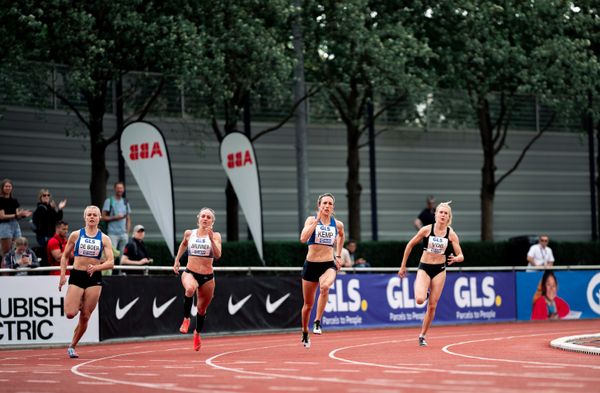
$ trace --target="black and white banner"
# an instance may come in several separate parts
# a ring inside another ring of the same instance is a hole
[[[9,277],[0,277],[0,345],[32,344],[49,343],[70,343],[79,317],[70,320],[65,317],[64,310],[64,297],[67,291],[67,286],[63,287],[62,292],[58,291],[59,276],[19,276]],[[99,327],[97,308],[91,315],[86,332],[81,339],[82,343],[91,343],[99,341],[98,327]]]
[[[173,275],[157,277],[149,276],[117,276],[105,277],[103,293],[100,304],[100,339],[104,340],[113,338],[138,337],[179,334],[178,330],[183,318],[183,296],[184,290],[179,277]],[[217,272],[215,296],[208,310],[203,332],[227,332],[300,327],[300,313],[303,302],[302,296],[300,275],[269,277],[246,276],[238,277],[219,277]],[[193,332],[195,326],[194,317],[189,332]],[[196,316],[195,304],[191,315]]]

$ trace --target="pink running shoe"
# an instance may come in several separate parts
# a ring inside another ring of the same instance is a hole
[[[190,323],[190,318],[184,318],[184,319],[179,329],[180,332],[184,334],[185,334],[188,332]]]
[[[193,342],[193,346],[195,351],[199,351],[201,346],[201,340],[200,335],[198,332],[194,331]]]

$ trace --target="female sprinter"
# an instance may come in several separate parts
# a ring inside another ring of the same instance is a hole
[[[413,247],[422,242],[423,250],[414,284],[415,298],[417,304],[421,305],[429,298],[428,304],[418,341],[420,346],[427,346],[425,336],[434,318],[436,307],[444,286],[446,275],[445,267],[456,262],[463,262],[464,258],[456,232],[450,227],[452,220],[452,211],[449,202],[440,203],[435,210],[435,223],[423,226],[412,239],[408,242],[403,255],[401,267],[398,273],[401,278],[406,277],[406,267],[407,261]],[[451,254],[451,248],[456,255]]]
[[[87,329],[89,319],[98,303],[102,287],[102,270],[108,270],[114,268],[114,259],[111,241],[109,237],[101,232],[98,228],[101,216],[100,208],[93,206],[87,206],[84,211],[85,227],[71,233],[65,246],[61,259],[61,265],[59,285],[59,292],[66,282],[66,271],[70,255],[74,251],[74,259],[73,268],[69,277],[69,283],[64,305],[64,310],[67,318],[72,320],[79,312],[79,320],[74,332],[71,344],[66,351],[70,358],[78,358],[75,347]],[[104,252],[105,260],[101,261]]]
[[[175,260],[173,268],[176,274],[179,274],[180,259],[187,249],[188,255],[188,260],[185,271],[182,275],[181,280],[185,290],[184,299],[184,319],[180,328],[180,333],[187,333],[190,323],[192,301],[194,293],[197,292],[197,310],[196,325],[193,340],[193,349],[199,352],[201,345],[200,333],[204,323],[207,309],[212,300],[215,287],[213,268],[213,261],[220,258],[222,253],[221,236],[219,232],[213,232],[213,226],[215,222],[215,213],[211,208],[203,207],[197,216],[198,229],[186,230]]]
[[[317,215],[307,217],[299,241],[308,243],[308,251],[302,273],[302,286],[304,302],[301,314],[302,320],[302,342],[305,348],[310,348],[310,340],[308,334],[308,325],[311,311],[315,300],[317,288],[321,289],[318,301],[316,316],[312,333],[318,334],[322,333],[320,321],[324,312],[328,298],[328,292],[335,280],[337,271],[342,263],[341,255],[345,239],[343,223],[333,217],[335,200],[332,194],[326,193],[318,196],[317,209]]]

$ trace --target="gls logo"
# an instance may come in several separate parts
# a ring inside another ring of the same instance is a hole
[[[140,159],[150,159],[157,155],[162,158],[163,154],[159,142],[153,142],[152,149],[149,149],[149,143],[134,144],[130,145],[130,156],[129,154],[130,159],[134,161]]]
[[[420,305],[416,304],[415,299],[411,295],[413,292],[410,287],[408,278],[393,277],[388,282],[386,293],[388,304],[392,309],[407,308],[422,308],[426,306],[427,301]]]
[[[249,149],[244,152],[240,151],[235,153],[231,153],[227,155],[227,167],[231,169],[232,168],[241,167],[249,164],[253,164],[252,158]]]
[[[501,302],[501,298],[496,299],[496,294],[494,288],[494,277],[488,276],[481,281],[481,285],[479,286],[476,277],[461,277],[456,280],[454,287],[454,296],[456,304],[459,308],[474,307],[490,307]],[[482,290],[480,292],[484,297],[478,297],[479,288]]]
[[[337,279],[331,289],[335,290],[335,294],[330,291],[325,311],[328,312],[355,312],[361,309],[362,302],[361,295],[359,291],[360,283],[358,279],[349,279],[345,288],[341,279]],[[345,302],[345,291],[349,300]],[[366,310],[366,303],[364,306]]]

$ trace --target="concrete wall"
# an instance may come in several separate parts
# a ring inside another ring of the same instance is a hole
[[[478,240],[480,235],[480,190],[482,157],[478,130],[461,131],[401,129],[384,133],[377,138],[377,186],[379,214],[379,236],[381,240],[408,240],[414,233],[412,222],[425,203],[425,195],[432,194],[439,201],[453,200],[454,226],[462,240]],[[576,133],[556,133],[547,133],[532,147],[518,170],[501,184],[496,195],[494,226],[495,240],[504,240],[513,236],[546,232],[555,240],[587,240],[591,238],[589,181],[586,138]],[[19,108],[7,108],[0,123],[0,178],[10,177],[15,183],[15,193],[23,207],[35,208],[37,191],[42,187],[49,187],[55,199],[69,198],[65,216],[73,229],[82,225],[82,209],[89,203],[90,153],[86,130],[75,116],[55,111],[40,112]],[[194,227],[196,213],[202,205],[214,208],[217,214],[216,229],[225,235],[225,175],[219,162],[218,145],[212,133],[201,124],[177,119],[146,119],[157,125],[165,135],[172,162],[178,240],[185,229]],[[261,176],[265,240],[295,240],[299,236],[293,123],[284,128],[260,138],[255,145]],[[347,223],[347,202],[345,197],[346,167],[345,129],[338,126],[323,126],[312,124],[308,134],[309,184],[312,207],[318,194],[329,191],[336,195],[336,216]],[[127,170],[128,196],[133,209],[133,223],[147,226],[147,239],[158,239],[160,235],[151,213],[131,174]],[[371,229],[368,148],[361,149],[362,216],[362,239],[371,239]],[[498,173],[502,173],[512,165],[531,136],[532,132],[518,131],[509,136],[506,149],[497,157]],[[111,175],[108,193],[117,177],[116,143],[107,150],[107,164]],[[244,216],[240,214],[241,238],[246,238]],[[114,130],[114,118],[107,116],[106,130]],[[253,125],[253,133],[257,133],[269,125],[258,123]],[[31,237],[28,224],[21,222],[25,233]]]

